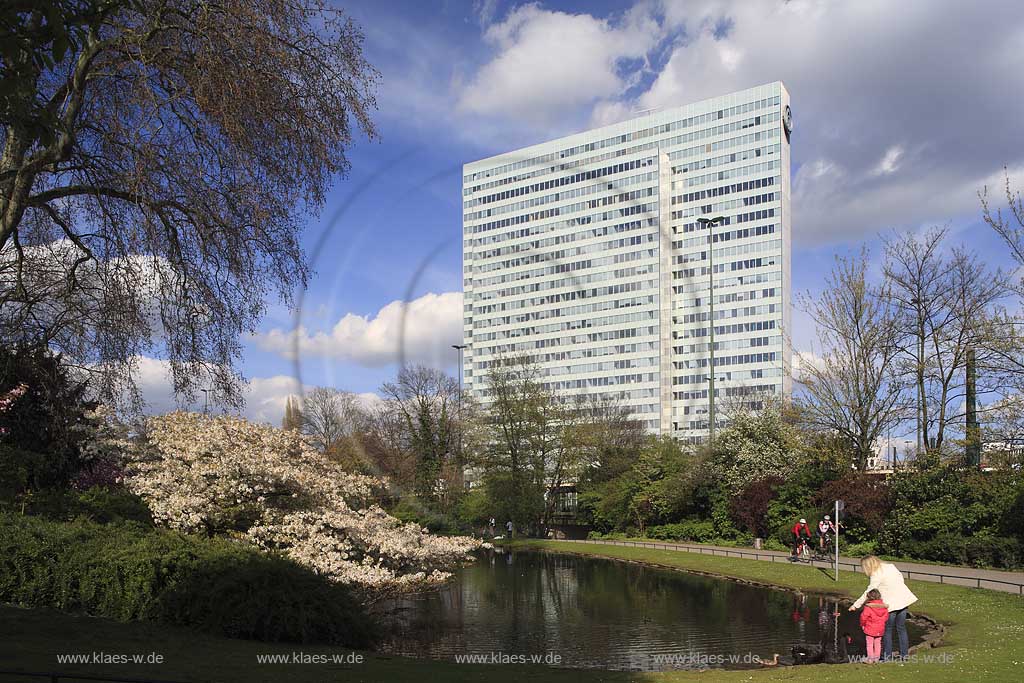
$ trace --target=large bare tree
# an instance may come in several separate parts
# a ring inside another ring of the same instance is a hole
[[[1020,267],[1024,267],[1024,200],[1020,190],[1014,188],[1008,171],[1004,172],[1003,191],[1006,207],[993,206],[990,201],[987,187],[979,193],[984,220],[1002,239],[1009,250],[1009,254]],[[1024,394],[1024,318],[1019,315],[1002,315],[997,321],[995,339],[1000,342],[993,349],[1000,362],[1000,366],[1006,373],[1009,385],[1019,394]],[[1008,283],[1020,300],[1024,298],[1024,278]]]
[[[135,359],[146,353],[168,359],[175,392],[187,399],[209,382],[220,400],[237,403],[240,379],[233,369],[241,351],[240,336],[254,329],[271,294],[289,300],[308,275],[298,237],[308,215],[318,211],[335,176],[350,168],[346,153],[357,131],[375,136],[371,118],[377,74],[363,57],[361,31],[342,12],[316,0],[14,0],[0,8],[0,55],[4,59],[0,92],[0,335],[9,345],[46,346],[99,375],[101,389],[113,396],[131,385]]]
[[[901,351],[897,368],[915,388],[916,418],[921,443],[927,448],[940,451],[953,434],[964,434],[968,357],[973,356],[978,382],[977,393],[986,395],[999,391],[1004,384],[1000,364],[1000,331],[1005,321],[998,306],[1008,293],[1008,280],[1001,271],[989,267],[975,255],[960,247],[946,248],[947,230],[933,229],[922,235],[905,234],[886,240],[884,273],[887,281],[886,291],[896,312],[897,331],[895,335]]]
[[[438,502],[445,511],[458,491],[449,486],[455,480],[461,480],[461,467],[459,461],[459,386],[457,380],[438,369],[415,365],[402,367],[394,382],[385,383],[381,388],[381,393],[386,400],[388,409],[400,418],[407,449],[415,455],[416,461],[415,489],[423,502],[431,501]]]
[[[337,447],[343,440],[359,433],[364,429],[367,419],[354,394],[329,387],[316,387],[305,393],[302,400],[301,419],[301,431],[309,436],[314,446],[319,450],[326,453]]]
[[[801,357],[800,381],[806,391],[802,415],[815,428],[834,433],[846,441],[854,455],[855,464],[863,470],[878,438],[905,417],[906,406],[901,385],[895,377],[894,368],[899,351],[894,335],[896,315],[886,291],[873,288],[867,280],[867,251],[862,251],[857,257],[838,258],[823,293],[817,299],[806,295],[801,300],[804,309],[814,322],[822,349],[818,358],[809,353]]]

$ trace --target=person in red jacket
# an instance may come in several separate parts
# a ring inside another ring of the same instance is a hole
[[[793,558],[797,557],[802,538],[808,541],[811,539],[811,531],[805,519],[801,518],[792,528],[791,531],[794,537]]]
[[[860,623],[866,639],[867,662],[878,662],[880,658],[882,641],[888,618],[888,608],[882,600],[880,592],[876,589],[872,589],[867,596],[868,600],[865,604],[860,616]]]

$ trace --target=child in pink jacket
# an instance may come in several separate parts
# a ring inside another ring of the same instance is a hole
[[[867,594],[868,600],[865,604],[860,616],[860,623],[866,639],[867,661],[872,662],[878,662],[880,658],[882,639],[885,632],[888,615],[888,608],[882,600],[880,592],[876,589],[872,589]]]

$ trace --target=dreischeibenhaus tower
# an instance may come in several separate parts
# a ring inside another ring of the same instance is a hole
[[[670,109],[469,163],[463,173],[464,376],[467,390],[485,403],[487,369],[497,356],[528,354],[538,363],[550,388],[558,394],[593,393],[614,396],[652,431],[695,443],[708,435],[712,323],[714,327],[714,389],[717,403],[747,403],[756,408],[766,394],[787,395],[791,391],[789,332],[791,302],[790,97],[782,82],[777,82]],[[715,424],[724,424],[721,408]]]

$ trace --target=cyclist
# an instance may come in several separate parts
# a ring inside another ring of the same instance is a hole
[[[798,557],[800,546],[803,539],[808,541],[812,538],[810,529],[805,519],[801,518],[792,528],[791,531],[794,537],[793,558]]]
[[[826,546],[830,547],[831,535],[836,533],[836,527],[834,522],[832,522],[829,515],[825,515],[823,519],[819,521],[817,528],[819,547],[819,552],[824,555],[826,551]]]

